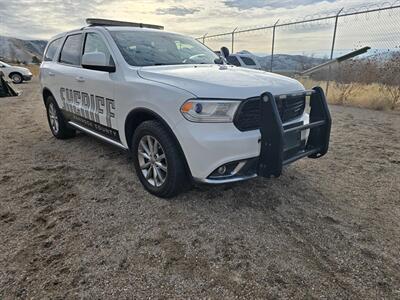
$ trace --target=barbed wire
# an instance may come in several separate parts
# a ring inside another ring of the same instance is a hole
[[[300,25],[304,27],[302,28],[317,26],[324,23],[327,24],[337,17],[342,18],[346,21],[347,17],[354,16],[356,21],[360,16],[364,16],[366,19],[371,16],[368,14],[375,13],[379,17],[383,11],[389,12],[388,13],[391,17],[395,8],[400,8],[400,0],[397,0],[393,2],[384,2],[380,4],[375,3],[354,7],[344,8],[338,16],[338,11],[330,11],[323,13],[319,13],[307,15],[302,18],[295,18],[280,20],[276,25],[265,25],[256,27],[249,27],[237,28],[234,32],[234,30],[227,32],[215,34],[206,34],[203,36],[197,38],[197,40],[213,39],[226,36],[231,36],[233,32],[235,35],[239,34],[256,32],[257,31],[267,31],[274,28],[274,26],[278,28],[288,26],[295,26]]]

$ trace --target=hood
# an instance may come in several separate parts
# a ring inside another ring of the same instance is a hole
[[[12,71],[19,71],[23,74],[25,75],[30,74],[31,74],[30,70],[26,68],[17,66],[12,66],[10,67],[14,70]]]
[[[158,66],[144,67],[138,70],[138,73],[142,78],[167,84],[183,89],[193,94],[197,97],[206,98],[220,98],[243,99],[258,96],[267,91],[275,95],[305,90],[303,85],[296,80],[276,74],[256,70],[241,68],[233,66],[209,65],[175,65],[173,66]]]

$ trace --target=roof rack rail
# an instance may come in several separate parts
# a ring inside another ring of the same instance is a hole
[[[162,30],[164,29],[164,26],[148,24],[141,23],[137,23],[121,21],[105,19],[89,18],[87,20],[86,18],[86,23],[90,26],[122,26],[133,27],[148,28]]]

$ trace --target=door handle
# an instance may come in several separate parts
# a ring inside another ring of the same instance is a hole
[[[84,82],[85,80],[83,77],[79,76],[77,78],[76,76],[76,81],[80,82]]]
[[[49,76],[55,76],[55,73],[54,73],[50,71],[48,73]]]

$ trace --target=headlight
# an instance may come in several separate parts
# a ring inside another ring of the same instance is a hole
[[[181,107],[181,112],[186,119],[193,122],[213,122],[217,123],[228,122],[232,122],[236,111],[241,101],[227,100],[187,100]]]

